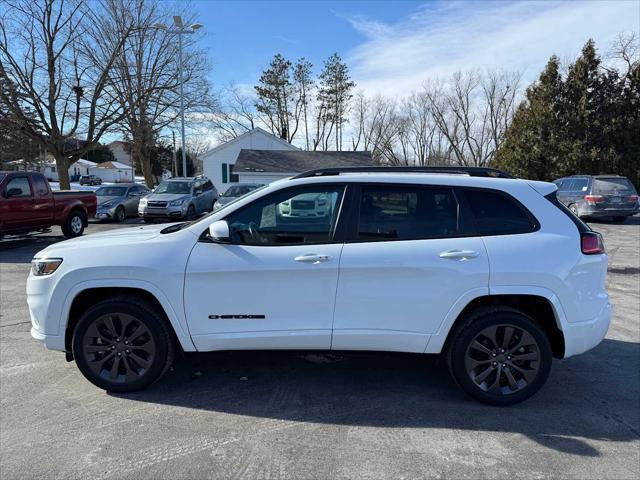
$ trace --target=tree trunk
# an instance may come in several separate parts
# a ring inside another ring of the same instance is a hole
[[[69,168],[69,163],[67,157],[63,155],[55,155],[56,168],[58,173],[59,181],[59,186],[60,190],[70,190],[70,182],[68,170]]]

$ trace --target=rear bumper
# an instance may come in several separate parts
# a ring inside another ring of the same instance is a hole
[[[594,217],[601,217],[624,216],[631,216],[639,212],[637,204],[632,207],[601,207],[590,205],[585,203],[582,207],[579,212],[581,216]]]
[[[565,323],[563,326],[563,332],[565,340],[565,358],[580,354],[597,346],[604,338],[609,328],[612,314],[612,305],[607,302],[596,317],[585,322]]]

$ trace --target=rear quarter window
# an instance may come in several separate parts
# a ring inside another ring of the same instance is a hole
[[[485,236],[529,233],[539,229],[539,224],[533,215],[519,202],[508,194],[494,190],[476,189],[463,189],[469,209],[473,217],[473,221],[477,234]]]

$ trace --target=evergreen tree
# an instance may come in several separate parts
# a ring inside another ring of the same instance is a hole
[[[335,131],[335,144],[336,150],[341,150],[342,144],[342,126],[347,120],[346,116],[355,84],[349,76],[347,65],[342,60],[339,54],[335,53],[324,62],[324,68],[319,78],[318,103],[325,108],[325,119],[330,125],[328,136],[333,128]]]
[[[625,175],[638,186],[638,165],[640,153],[640,65],[637,59],[628,61],[628,71],[625,75],[612,68],[603,68],[593,41],[589,39],[578,58],[569,68],[565,79],[561,78],[558,58],[552,57],[538,80],[526,91],[526,99],[519,107],[506,133],[505,141],[496,155],[494,165],[522,177],[547,180],[574,174],[596,174],[605,173]]]
[[[270,64],[268,68],[264,70],[259,80],[259,84],[254,87],[256,91],[258,98],[255,106],[257,110],[263,117],[273,133],[283,139],[290,141],[290,117],[292,116],[289,110],[292,92],[291,73],[292,65],[290,61],[285,59],[281,54],[276,54]]]

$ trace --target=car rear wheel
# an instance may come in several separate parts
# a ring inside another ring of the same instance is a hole
[[[115,212],[115,220],[120,223],[125,221],[125,211],[123,207],[121,206],[117,208]]]
[[[84,230],[85,220],[84,213],[76,210],[71,212],[65,222],[62,226],[62,231],[65,237],[70,238],[78,237],[82,235]]]
[[[579,217],[578,209],[576,205],[574,204],[570,204],[568,208],[576,217]]]
[[[114,392],[128,392],[143,389],[161,377],[173,362],[174,354],[174,343],[165,321],[157,310],[151,305],[131,297],[119,297],[99,302],[88,310],[79,321],[75,329],[72,341],[73,355],[82,374],[92,383],[100,388]]]
[[[538,324],[524,313],[506,308],[479,311],[465,319],[462,325],[455,331],[447,353],[451,373],[455,380],[464,391],[477,400],[487,404],[503,406],[515,404],[527,399],[536,393],[544,384],[549,376],[552,360],[552,354],[548,338]]]

